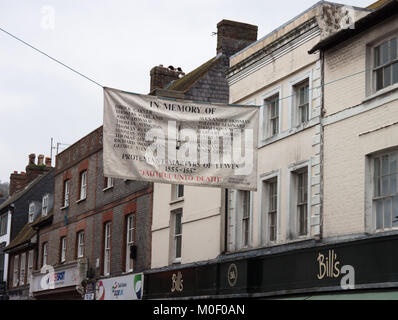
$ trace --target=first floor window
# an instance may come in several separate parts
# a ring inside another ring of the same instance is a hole
[[[180,210],[177,210],[173,213],[174,217],[174,259],[178,261],[181,259],[182,239],[182,209],[178,209]]]
[[[109,275],[110,271],[110,265],[111,245],[111,224],[112,223],[108,222],[104,225],[104,267],[103,265],[104,271],[104,275]]]
[[[62,237],[61,240],[61,249],[60,262],[65,262],[66,258],[66,237]]]
[[[131,248],[134,244],[135,231],[134,222],[134,218],[133,214],[131,214],[126,217],[126,267],[126,271],[131,271],[133,268],[133,260],[130,256]]]
[[[379,155],[374,157],[373,162],[373,181],[374,185],[373,196],[373,206],[376,217],[376,230],[383,230],[398,227],[398,155],[398,151],[394,151]]]
[[[277,181],[278,180],[274,179],[268,182],[268,195],[269,199],[268,200],[268,232],[269,238],[268,240],[272,242],[276,241],[277,235],[277,202],[278,198],[277,189]]]
[[[25,279],[26,261],[26,253],[22,253],[21,255],[20,268],[20,285],[24,285],[25,283]]]
[[[79,231],[77,235],[77,258],[83,258],[84,256],[84,231]]]
[[[172,200],[176,200],[181,199],[184,197],[184,185],[172,185]]]
[[[104,188],[106,189],[110,188],[114,186],[114,178],[110,177],[105,177],[105,179]]]
[[[31,283],[30,282],[30,279],[32,274],[33,266],[33,261],[34,255],[33,257],[34,251],[32,250],[31,249],[28,253],[28,262],[27,279],[27,284]]]
[[[43,266],[47,265],[48,251],[48,244],[46,241],[44,244],[43,242],[42,251],[42,266]]]
[[[242,244],[245,248],[249,245],[250,227],[250,192],[248,191],[242,191]]]
[[[308,195],[308,175],[307,170],[297,173],[297,211],[298,231],[298,235],[301,236],[307,235],[308,229],[307,231],[308,220],[307,222],[308,212],[308,205],[307,201]]]
[[[14,255],[13,277],[13,285],[14,287],[18,286],[19,282],[19,257],[17,254],[15,257]]]

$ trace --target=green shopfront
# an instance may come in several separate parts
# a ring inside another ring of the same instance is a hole
[[[187,265],[175,266],[145,272],[144,299],[187,299],[210,298],[230,298],[245,297],[279,299],[398,299],[398,234],[386,234],[363,237],[342,242],[323,242],[307,241],[270,248],[254,250],[228,255],[222,255],[218,259],[206,262]]]

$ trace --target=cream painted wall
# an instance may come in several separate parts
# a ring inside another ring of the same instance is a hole
[[[393,147],[398,147],[398,124],[390,126],[393,123],[398,121],[398,101],[396,97],[394,101],[374,109],[335,123],[325,126],[324,169],[324,236],[326,237],[352,234],[365,232],[365,174],[365,159],[367,154]],[[358,135],[375,129],[379,130],[363,135]]]
[[[184,188],[184,201],[171,201],[171,185],[165,184],[154,184],[153,209],[152,240],[152,256],[151,263],[153,268],[163,267],[171,264],[172,245],[170,223],[170,217],[171,211],[179,208],[183,208],[182,227],[182,251],[181,264],[185,263],[199,261],[203,261],[215,258],[220,254],[221,246],[221,214],[221,189],[215,188],[205,188],[186,186]]]

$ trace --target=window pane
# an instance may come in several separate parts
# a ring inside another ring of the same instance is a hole
[[[178,198],[180,198],[184,196],[184,185],[179,185],[177,186],[178,190]]]
[[[393,84],[398,83],[398,62],[392,65],[392,82]]]
[[[180,258],[181,256],[181,240],[182,240],[181,236],[177,236],[179,237],[176,237],[176,258]]]
[[[384,200],[384,228],[391,228],[391,198],[388,198]]]
[[[391,85],[391,65],[388,66],[383,68],[384,72],[383,70],[384,76],[383,74],[384,82],[384,87],[386,87],[390,85]]]
[[[389,157],[390,156],[386,155],[382,157],[382,174],[385,175],[389,174],[390,170],[389,172]]]
[[[376,229],[382,229],[383,227],[383,200],[377,200],[376,203]]]
[[[382,195],[389,195],[389,176],[383,176],[382,179]]]
[[[381,44],[380,48],[381,58],[381,64],[384,64],[388,62],[389,61],[388,56],[389,56],[388,47],[388,42],[384,42],[386,43]]]
[[[392,174],[390,177],[390,195],[394,195],[397,194],[397,174]]]
[[[380,47],[376,47],[374,51],[374,66],[376,67],[380,65]]]
[[[176,235],[181,234],[181,214],[176,214],[175,219],[175,233]]]
[[[390,61],[391,61],[397,58],[397,38],[393,38],[395,39],[390,40]]]
[[[380,69],[375,72],[376,82],[376,90],[379,90],[383,88],[383,68]]]
[[[398,196],[396,196],[392,198],[392,226],[394,227],[398,227]]]

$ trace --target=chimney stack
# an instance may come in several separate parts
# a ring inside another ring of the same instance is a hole
[[[35,161],[36,155],[33,153],[29,155],[29,160],[28,165],[35,165]]]
[[[14,171],[10,176],[9,195],[10,196],[11,196],[18,191],[22,190],[28,184],[28,180],[26,174],[23,174],[22,171],[19,175],[17,171]]]
[[[157,89],[162,89],[173,80],[176,80],[185,75],[181,68],[174,68],[173,66],[169,66],[168,68],[163,67],[163,65],[158,65],[160,66],[153,67],[150,72],[150,93],[154,93],[152,92]]]
[[[249,45],[257,40],[258,27],[254,25],[227,20],[221,20],[217,25],[217,54],[221,53],[227,56],[231,56]]]

